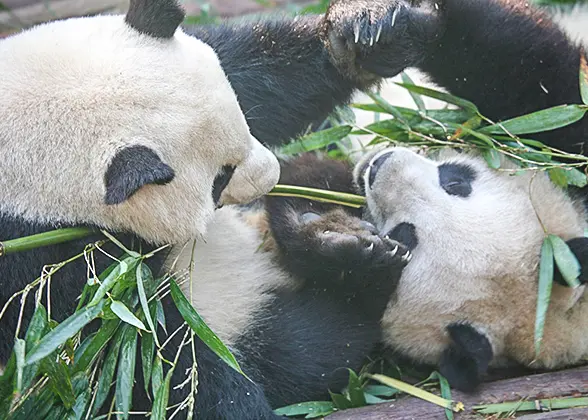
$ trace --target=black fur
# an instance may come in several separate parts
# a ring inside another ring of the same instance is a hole
[[[440,373],[448,380],[452,387],[465,392],[470,392],[474,391],[481,381],[482,376],[486,371],[493,356],[492,347],[486,336],[480,333],[469,324],[465,323],[458,323],[447,326],[447,331],[452,342],[443,353],[439,365]]]
[[[236,167],[234,166],[226,165],[222,167],[221,171],[215,178],[213,183],[212,194],[213,202],[218,205],[222,193],[229,183],[231,179],[234,174]]]
[[[142,187],[149,184],[164,185],[172,181],[175,176],[173,169],[166,164],[162,162],[158,155],[151,149],[145,146],[137,145],[125,148],[118,151],[110,163],[104,177],[105,186],[106,188],[105,203],[109,205],[120,204],[128,199]]]
[[[576,257],[580,265],[580,274],[578,278],[581,284],[585,284],[588,280],[588,238],[584,237],[579,237],[566,241],[567,244]],[[561,274],[556,265],[554,272],[554,281],[559,284],[564,286],[568,286],[568,284]]]
[[[400,61],[419,68],[429,74],[432,81],[444,87],[454,94],[477,104],[482,114],[496,121],[563,104],[581,103],[579,84],[579,70],[582,48],[572,42],[543,14],[523,0],[506,1],[492,0],[477,1],[465,0],[443,0],[435,2],[441,7],[439,12],[432,12],[427,19],[423,19],[421,10],[413,8],[402,9],[407,15],[406,19],[419,22],[411,31],[407,29],[399,43],[417,45],[418,56],[414,57],[412,53],[398,52],[393,44],[378,46],[377,50],[366,59],[359,58],[358,63],[368,70],[378,71],[379,66],[371,64],[378,52],[392,61]],[[588,137],[588,117],[578,122],[563,128],[533,135],[536,139],[570,152],[583,153],[585,141]],[[378,63],[386,63],[383,58]]]
[[[141,33],[152,37],[165,39],[172,38],[175,32],[185,17],[185,13],[176,0],[130,0],[129,9],[125,18],[126,23],[131,27]]]

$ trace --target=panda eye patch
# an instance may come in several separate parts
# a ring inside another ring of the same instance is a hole
[[[439,179],[440,186],[448,193],[446,194],[462,197],[468,197],[472,191],[472,183],[476,177],[475,171],[470,166],[456,163],[444,163],[438,167]]]

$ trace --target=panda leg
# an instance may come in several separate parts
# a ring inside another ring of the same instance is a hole
[[[588,238],[584,237],[579,237],[566,241],[567,244],[576,257],[580,265],[580,275],[578,278],[581,284],[585,284],[588,280]],[[554,274],[554,281],[559,284],[564,286],[568,286],[568,284],[556,266]]]
[[[486,371],[493,356],[493,351],[490,342],[486,336],[478,331],[468,323],[457,323],[449,325],[446,329],[451,340],[450,344],[442,354],[439,364],[440,373],[446,378],[451,386],[464,392],[470,392],[474,391],[481,381],[482,376]]]

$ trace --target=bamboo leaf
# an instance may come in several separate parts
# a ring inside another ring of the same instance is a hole
[[[25,361],[26,343],[23,339],[15,338],[13,350],[15,354],[16,358],[16,376],[15,393],[19,395],[22,391],[23,376],[25,365]]]
[[[568,183],[567,177],[564,169],[557,167],[556,168],[552,168],[547,171],[550,179],[554,184],[564,188],[567,187]]]
[[[353,405],[350,400],[345,397],[344,395],[336,393],[329,391],[329,393],[333,402],[335,408],[339,410],[344,410],[348,409],[353,408]]]
[[[166,323],[165,317],[165,313],[163,309],[163,304],[162,306],[161,300],[157,299],[156,302],[157,307],[156,312],[156,317],[158,322],[162,327],[165,333],[167,334]]]
[[[356,373],[352,370],[348,368],[349,374],[349,379],[348,384],[347,391],[349,395],[349,399],[354,407],[362,407],[366,405],[365,397],[362,385]]]
[[[47,376],[49,380],[49,385],[55,394],[59,396],[64,406],[69,410],[74,404],[76,399],[68,369],[63,361],[59,359],[56,361],[51,358],[46,358],[41,363],[41,369]]]
[[[106,400],[110,391],[111,385],[113,381],[114,374],[117,364],[121,346],[126,330],[130,329],[132,330],[131,326],[127,324],[122,324],[120,329],[119,328],[111,342],[110,347],[102,366],[102,371],[99,379],[95,397],[94,408],[94,415],[98,412]]]
[[[536,357],[540,353],[540,348],[543,336],[545,319],[550,299],[554,272],[554,259],[552,243],[547,236],[543,242],[541,250],[539,274],[538,293],[537,300],[535,326],[534,335],[535,353]]]
[[[153,366],[152,374],[151,378],[152,390],[153,395],[156,396],[157,392],[164,380],[163,373],[162,361],[160,357],[156,357]]]
[[[451,391],[449,384],[446,378],[438,372],[433,372],[431,378],[437,379],[439,382],[441,396],[447,400],[452,400]],[[445,408],[445,413],[448,420],[454,420],[453,412],[450,408]]]
[[[379,106],[383,109],[385,113],[392,115],[406,130],[410,130],[410,126],[407,121],[405,117],[400,110],[390,104],[379,95],[373,92],[366,92],[367,95]]]
[[[388,386],[382,385],[367,385],[364,389],[365,392],[372,395],[382,397],[390,397],[398,393],[398,390],[394,388]]]
[[[415,104],[420,111],[426,112],[426,107],[424,102],[421,96],[415,92],[409,90],[409,93],[415,103]],[[405,85],[410,85],[415,86],[415,84],[409,76],[404,72],[402,72],[401,75],[402,80]]]
[[[588,184],[588,180],[586,174],[582,172],[575,168],[569,169],[564,171],[567,180],[567,184],[582,188]]]
[[[476,105],[471,102],[461,98],[442,92],[432,89],[424,87],[411,84],[401,83],[396,82],[397,85],[403,87],[411,92],[417,93],[421,95],[426,96],[440,100],[444,102],[458,106],[463,109],[471,112],[477,114],[478,112]]]
[[[495,149],[485,149],[482,153],[482,155],[487,163],[489,167],[490,167],[494,169],[499,169],[501,165],[501,160],[499,152]]]
[[[133,328],[128,328],[123,336],[119,359],[119,363],[117,372],[116,391],[116,411],[123,413],[118,416],[126,420],[128,418],[130,409],[132,404],[132,399],[136,361],[137,339],[137,330]]]
[[[522,134],[532,134],[552,130],[563,127],[578,121],[583,117],[587,110],[586,106],[580,105],[563,105],[542,110],[529,114],[511,119],[498,124],[485,127],[478,131],[491,134],[511,134],[515,135]]]
[[[279,408],[274,410],[275,414],[283,416],[300,416],[304,415],[309,419],[328,415],[332,413],[335,409],[332,401],[311,401],[309,402],[299,403]]]
[[[184,319],[190,327],[205,344],[226,363],[231,367],[242,374],[245,375],[234,357],[222,342],[206,324],[191,304],[186,298],[174,279],[170,279],[170,289],[172,298],[176,306]]]
[[[580,89],[582,101],[585,105],[588,105],[588,65],[585,54],[581,54],[580,73],[579,77],[580,79]]]
[[[158,387],[152,409],[152,414],[151,418],[155,420],[166,420],[166,412],[168,401],[169,396],[170,384],[173,372],[173,367],[167,373],[164,381],[162,385]]]
[[[538,411],[538,407],[547,408],[545,409],[553,410],[588,406],[588,397],[573,397],[569,398],[542,399],[533,401],[516,401],[493,404],[478,405],[473,407],[472,408],[481,414],[489,414],[506,413],[524,411]]]
[[[143,274],[144,267],[144,263],[138,263],[136,271],[136,276],[137,286],[139,298],[144,315],[147,323],[152,333],[152,337],[157,343],[159,348],[159,345],[156,334],[156,328],[149,308],[147,296],[145,290]]]
[[[315,150],[326,148],[329,144],[338,142],[348,135],[351,131],[352,127],[348,125],[342,125],[309,134],[295,141],[284,146],[280,149],[280,153],[287,155],[293,155]]]
[[[569,286],[575,288],[580,286],[580,283],[578,279],[581,269],[580,265],[576,257],[569,247],[560,237],[550,234],[548,237],[553,248],[553,253],[557,267],[563,278],[565,279]]]
[[[29,351],[39,343],[43,335],[45,335],[48,329],[47,320],[47,313],[43,305],[38,305],[35,311],[29,325],[25,336],[26,350]],[[23,373],[22,383],[23,389],[28,388],[37,374],[38,368],[38,363],[33,364],[25,367]]]
[[[87,306],[93,306],[98,304],[106,294],[115,284],[118,279],[126,273],[129,269],[129,264],[133,259],[133,257],[129,257],[120,262],[107,276],[102,282],[99,287],[94,296]]]
[[[146,328],[142,321],[137,318],[122,302],[118,301],[112,301],[110,308],[121,320],[142,330],[146,330]]]
[[[68,420],[81,420],[86,418],[86,410],[90,401],[91,393],[88,378],[81,372],[75,375],[72,379],[72,383],[74,392],[76,396],[75,402],[72,408],[73,413],[69,416]]]
[[[54,329],[46,335],[41,340],[26,357],[26,365],[32,364],[47,356],[56,350],[60,346],[66,342],[69,338],[76,334],[85,326],[99,315],[103,308],[105,302],[102,302],[97,305],[92,307],[87,307],[75,313],[60,324]]]
[[[111,320],[103,321],[100,327],[87,346],[76,359],[76,362],[72,369],[73,373],[84,371],[88,368],[106,346],[111,338],[112,338],[121,322],[117,319],[115,320]]]

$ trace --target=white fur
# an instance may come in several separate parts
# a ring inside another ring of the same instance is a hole
[[[584,45],[588,45],[588,5],[578,3],[571,8],[571,10],[567,9],[562,10],[558,8],[554,8],[552,15],[552,18],[573,40],[582,42]]]
[[[386,342],[397,350],[422,361],[436,363],[449,342],[444,328],[452,322],[468,321],[488,335],[497,361],[507,356],[528,364],[534,359],[533,341],[539,258],[545,230],[566,240],[583,236],[586,226],[586,215],[580,204],[573,201],[543,173],[526,172],[517,176],[507,170],[516,168],[511,162],[503,161],[502,171],[493,170],[478,156],[444,151],[434,161],[405,148],[393,148],[393,153],[380,168],[371,189],[366,192],[369,214],[380,231],[384,234],[401,222],[414,224],[419,241],[412,253],[413,257],[403,273],[394,302],[388,309],[382,321]],[[573,289],[555,285],[545,328],[544,350],[536,362],[538,366],[553,367],[577,361],[588,354],[588,307],[582,286],[581,296]],[[439,184],[438,165],[444,162],[462,162],[475,169],[476,174],[471,195],[465,198],[447,194]],[[357,167],[363,167],[364,162],[378,156],[379,151],[367,156]]]
[[[235,208],[226,207],[217,211],[204,240],[196,242],[195,249],[191,240],[184,248],[176,248],[167,261],[168,270],[178,272],[185,281],[182,286],[184,292],[210,327],[229,346],[254,323],[253,317],[256,311],[264,308],[270,301],[271,297],[268,293],[272,288],[293,285],[295,281],[273,261],[273,254],[262,250],[263,239],[258,229],[248,224]],[[192,280],[190,282],[190,265],[193,260]]]
[[[179,30],[171,40],[158,40],[138,33],[126,25],[123,16],[100,16],[65,20],[38,26],[0,42],[0,132],[2,169],[0,187],[0,211],[41,222],[92,223],[112,229],[130,229],[147,240],[178,243],[201,235],[213,214],[211,191],[213,180],[223,165],[237,165],[237,170],[222,197],[225,202],[245,202],[262,195],[274,186],[279,176],[279,166],[275,157],[251,135],[234,93],[213,50],[209,46]],[[116,151],[129,145],[144,145],[153,149],[176,173],[175,179],[166,186],[146,185],[124,203],[114,206],[104,205],[104,174]]]

